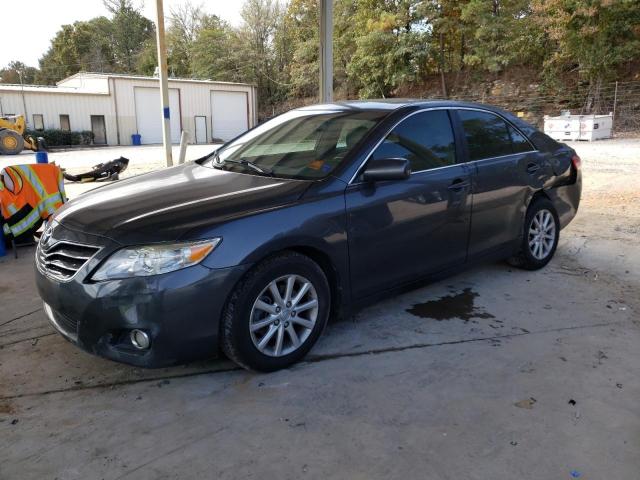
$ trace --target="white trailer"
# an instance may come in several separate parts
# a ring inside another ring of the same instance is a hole
[[[612,138],[613,114],[607,115],[564,115],[552,117],[548,116],[544,116],[544,132],[552,138],[559,141],[574,140],[585,140],[590,141],[608,138]]]

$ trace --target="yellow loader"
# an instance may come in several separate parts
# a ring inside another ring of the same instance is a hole
[[[26,123],[23,115],[10,117],[0,117],[0,154],[5,155],[12,155],[19,154],[25,148],[38,152],[38,144],[37,140],[30,136],[25,136]]]

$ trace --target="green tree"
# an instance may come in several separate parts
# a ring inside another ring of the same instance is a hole
[[[289,85],[288,96],[302,98],[311,97],[317,97],[319,77],[319,8],[317,0],[292,0],[287,7],[280,29],[276,33],[276,44],[279,49],[282,60],[281,68],[285,75],[286,81]]]
[[[71,25],[63,25],[52,41],[49,49],[39,61],[40,70],[36,77],[37,83],[50,84],[80,71],[90,71],[109,72],[114,70],[113,53],[110,40],[111,28],[111,23],[106,17],[98,17],[86,22],[76,22]]]
[[[205,28],[203,24],[207,17],[200,6],[194,6],[192,3],[188,2],[171,10],[169,17],[169,26],[166,33],[167,53],[167,59],[170,75],[178,77],[190,77],[192,74],[192,52],[194,44],[199,32]]]
[[[112,15],[111,24],[111,37],[113,52],[113,59],[118,71],[127,72],[133,72],[138,60],[138,55],[147,41],[153,37],[155,29],[153,22],[143,16],[134,6],[132,0],[103,0],[105,6]]]
[[[129,73],[136,73],[142,75],[150,76],[154,74],[158,65],[157,56],[157,44],[155,38],[149,38],[144,42],[136,56],[136,64],[133,72]]]
[[[604,79],[612,79],[618,67],[630,61],[640,59],[640,3],[633,0],[534,0],[532,3],[538,25],[543,29],[548,41],[547,47],[550,53],[545,60],[545,74],[554,78],[564,71],[578,71],[580,76],[597,89]]]
[[[354,21],[358,34],[355,40],[355,49],[347,69],[348,74],[358,82],[360,87],[359,94],[364,97],[385,97],[391,95],[396,88],[403,84],[415,81],[421,77],[428,52],[428,32],[418,15],[417,5],[421,2],[414,0],[359,0],[357,12]]]
[[[281,27],[284,9],[278,0],[246,0],[241,11],[243,22],[238,31],[239,40],[238,51],[244,60],[245,64],[239,68],[239,72],[250,82],[257,84],[260,104],[267,108],[272,107],[277,100],[283,98],[287,87],[281,80],[281,73],[276,70],[277,65],[274,61],[274,40],[277,30]]]
[[[230,27],[228,23],[213,15],[207,15],[202,18],[201,24],[191,48],[191,68],[193,75],[197,78],[225,81],[249,81],[243,72],[246,66],[246,60],[241,57],[241,42],[235,30]]]
[[[471,26],[473,33],[470,44],[470,51],[464,60],[466,64],[493,72],[498,72],[509,66],[526,64],[533,66],[540,64],[543,52],[543,33],[539,27],[532,19],[532,12],[529,0],[471,0],[461,8],[461,21]]]
[[[12,61],[4,68],[0,70],[0,83],[11,84],[32,84],[36,83],[36,76],[38,71],[35,67],[30,67],[19,61]]]

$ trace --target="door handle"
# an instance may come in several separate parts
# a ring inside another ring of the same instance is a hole
[[[529,163],[527,166],[526,170],[528,174],[534,174],[540,169],[540,165],[539,165],[535,163]]]
[[[452,191],[459,192],[468,187],[469,186],[469,182],[463,179],[459,178],[457,179],[456,179],[449,185],[448,189]]]

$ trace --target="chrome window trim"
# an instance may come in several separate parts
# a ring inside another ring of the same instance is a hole
[[[533,153],[537,153],[540,151],[536,150],[532,150],[530,151],[514,153],[492,157],[489,157],[476,160],[471,160],[467,162],[464,163],[469,164],[474,164],[478,162],[483,162],[488,160],[492,160],[504,158],[509,157],[516,155],[520,155]]]
[[[472,161],[468,161],[440,167],[412,172],[411,175],[431,171],[462,165],[466,165],[487,160],[492,160],[522,154],[533,153],[538,151],[528,138],[523,132],[502,116],[496,113],[486,109],[470,107],[462,107],[448,106],[446,107],[431,107],[418,110],[409,114],[401,119],[386,131],[383,137],[375,145],[358,167],[356,171],[349,181],[347,185],[359,185],[366,182],[353,182],[359,175],[362,169],[376,150],[384,141],[387,137],[396,127],[409,118],[417,114],[430,111],[443,110],[467,110],[476,111],[493,114],[501,119],[524,137],[532,148],[532,150],[527,152],[511,153],[511,154],[494,157],[489,157]],[[452,123],[452,130],[455,136],[455,128]]]

